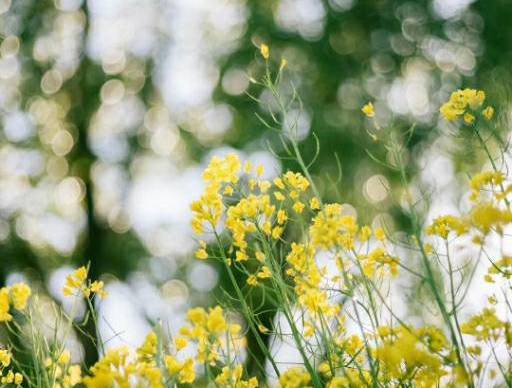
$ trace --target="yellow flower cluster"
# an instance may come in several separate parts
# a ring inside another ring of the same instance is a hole
[[[166,367],[170,375],[176,379],[179,383],[184,384],[190,384],[194,382],[196,377],[194,366],[194,361],[191,357],[182,362],[178,361],[175,357],[169,355],[165,357],[165,361]]]
[[[66,282],[64,287],[63,292],[65,296],[77,296],[82,295],[88,299],[91,295],[96,295],[103,299],[107,297],[107,293],[104,289],[104,285],[103,281],[92,281],[88,279],[88,270],[84,265],[76,270],[66,278]]]
[[[342,376],[335,376],[327,383],[326,387],[331,388],[362,387],[370,385],[372,380],[370,373],[366,370],[347,369],[345,374]]]
[[[205,190],[200,199],[191,205],[194,216],[192,223],[194,231],[200,235],[205,231],[204,226],[208,224],[213,230],[224,215],[225,217],[225,227],[232,237],[232,247],[229,253],[236,263],[244,263],[255,257],[258,266],[251,265],[256,270],[248,276],[247,285],[258,286],[261,281],[272,277],[271,267],[265,264],[265,255],[260,248],[252,246],[252,242],[259,240],[263,237],[270,245],[281,239],[287,224],[292,218],[286,207],[288,203],[295,214],[303,214],[308,202],[307,193],[311,183],[302,174],[289,171],[271,182],[260,178],[264,172],[263,167],[259,165],[256,169],[249,163],[242,164],[236,155],[232,154],[222,158],[213,157],[203,176],[206,186]],[[200,246],[195,255],[199,259],[205,259],[209,257],[205,240],[200,242]],[[320,201],[314,197],[309,199],[310,210],[320,209]],[[227,264],[231,264],[230,258]]]
[[[9,287],[2,287],[0,290],[0,322],[12,321],[11,306],[16,310],[21,311],[25,310],[30,296],[31,294],[31,290],[29,286],[23,283],[19,283]]]
[[[357,335],[344,336],[342,331],[339,338],[333,343],[334,347],[329,362],[324,362],[319,365],[319,372],[331,380],[325,385],[330,388],[345,387],[352,387],[380,385],[395,387],[401,386],[401,382],[408,381],[412,386],[427,387],[439,386],[450,373],[450,368],[454,366],[453,357],[453,350],[441,329],[430,326],[415,328],[407,326],[392,327],[388,326],[381,326],[376,328],[375,332],[366,331],[364,339]],[[371,362],[379,366],[372,370],[368,366],[368,360],[364,354],[371,354]],[[291,370],[292,376],[296,376],[298,370]]]
[[[391,328],[387,327],[380,327],[377,332],[381,342],[375,350],[377,358],[382,369],[379,376],[379,382],[389,383],[393,386],[399,385],[401,380],[409,380],[416,386],[432,387],[439,385],[440,379],[447,373],[444,367],[446,359],[450,354],[447,348],[447,342],[442,332],[434,328],[422,328],[417,330],[406,327]]]
[[[242,365],[236,365],[235,367],[231,367],[227,366],[223,368],[220,374],[215,378],[215,382],[219,387],[240,388],[254,388],[258,387],[258,382],[257,378],[253,377],[247,380],[242,380],[243,370]]]
[[[367,226],[360,227],[353,215],[343,215],[343,209],[341,205],[337,204],[328,204],[315,216],[309,229],[309,233],[312,245],[317,249],[328,250],[338,252],[345,252],[346,254],[355,253],[356,246],[367,243],[372,235],[372,230]],[[367,254],[360,255],[356,255],[363,269],[366,276],[372,277],[375,273],[377,268],[381,270],[388,269],[392,275],[398,275],[398,269],[399,259],[391,255],[382,246],[376,248]],[[376,229],[375,234],[376,239],[382,241],[386,238],[381,229]]]
[[[459,385],[468,383],[467,365],[462,364],[453,347],[440,328],[400,326],[396,327],[379,326],[375,331],[366,330],[363,336],[347,335],[345,329],[345,316],[331,290],[357,289],[357,283],[381,281],[386,273],[396,276],[401,264],[399,258],[389,253],[386,236],[383,230],[359,225],[355,217],[345,213],[342,204],[323,204],[309,193],[311,183],[302,174],[287,172],[270,182],[240,176],[241,164],[235,157],[213,160],[204,176],[207,184],[206,196],[213,181],[215,186],[214,195],[218,204],[212,226],[217,226],[219,220],[226,215],[225,229],[232,238],[232,245],[226,255],[237,264],[236,268],[257,269],[248,273],[247,284],[257,286],[262,280],[272,278],[273,285],[291,278],[295,307],[300,307],[304,326],[303,338],[321,338],[326,335],[332,339],[327,346],[330,358],[315,366],[327,387],[368,386],[377,383],[395,387],[406,381],[412,386],[430,387],[446,384]],[[461,217],[447,215],[436,218],[425,230],[427,235],[439,237],[448,243],[451,236],[473,235],[479,244],[492,230],[502,234],[504,227],[512,222],[512,215],[507,205],[507,197],[512,191],[503,174],[496,172],[485,172],[474,176],[471,185],[473,208]],[[199,353],[196,363],[219,364],[224,343],[219,339],[239,332],[228,328],[221,309],[217,307],[208,312],[201,308],[190,310],[188,318],[192,325],[183,329],[176,343],[192,341],[198,343]],[[481,341],[512,337],[508,324],[488,310],[460,325],[463,335],[471,335]],[[280,387],[304,387],[316,384],[310,370],[298,366],[280,375]],[[482,93],[465,91],[453,97],[452,109],[458,109],[457,117],[481,107],[485,97]],[[242,368],[225,366],[215,380],[220,385],[253,386],[250,380],[242,380]],[[505,257],[491,266],[485,279],[492,282],[496,276],[511,277],[512,260]],[[298,215],[302,226],[311,215],[309,226],[300,241],[287,241],[282,237],[286,227],[293,227]],[[330,278],[325,267],[320,266],[317,259],[319,252],[327,252],[335,261],[340,274]],[[180,374],[193,364],[169,358],[168,367]],[[286,252],[283,275],[275,264],[274,248]],[[197,256],[202,259],[207,258],[206,243],[202,242]],[[325,322],[335,322],[337,328],[325,334]],[[203,195],[201,206],[195,205],[194,210],[211,208]],[[428,256],[434,248],[429,244],[423,244],[424,250]],[[267,333],[268,329],[255,321],[260,332]],[[474,346],[466,351],[474,357],[478,352]],[[253,168],[246,165],[243,169],[244,174],[249,174]],[[208,221],[205,215],[200,223]],[[246,180],[248,191],[243,188]]]
[[[76,364],[74,365],[70,364],[71,359],[71,355],[68,350],[64,350],[57,356],[55,361],[49,358],[45,361],[45,366],[51,379],[54,383],[54,388],[71,388],[81,383],[82,381],[82,375],[80,366]]]
[[[486,189],[486,187],[491,186],[491,192],[494,192],[493,187],[497,187],[499,189],[500,185],[502,185],[505,180],[505,177],[503,173],[499,171],[486,171],[473,175],[472,179],[470,184],[472,192],[471,198],[474,202],[479,199],[482,190]],[[501,199],[499,191],[495,193],[498,195],[497,199]]]
[[[314,246],[322,249],[329,250],[340,247],[346,250],[350,250],[354,249],[355,239],[358,229],[356,221],[353,216],[342,214],[342,206],[338,204],[326,204],[313,220],[309,230],[311,241]]]
[[[84,377],[83,382],[87,388],[122,387],[130,388],[134,381],[138,381],[141,386],[147,386],[153,388],[164,388],[164,375],[157,361],[158,349],[157,347],[158,339],[154,332],[150,332],[147,336],[144,342],[136,351],[136,356],[133,355],[129,348],[125,346],[108,350],[104,357],[100,360],[90,369],[91,375]]]
[[[239,325],[228,323],[221,307],[217,306],[207,311],[202,308],[195,308],[188,311],[187,318],[191,325],[182,327],[180,331],[181,336],[176,338],[174,342],[174,349],[171,353],[164,343],[159,343],[159,339],[155,332],[150,332],[141,346],[136,351],[134,356],[126,346],[109,350],[104,357],[93,366],[90,371],[90,376],[86,376],[82,381],[87,388],[124,387],[129,388],[134,381],[138,381],[141,386],[148,386],[152,388],[163,388],[170,383],[187,384],[193,384],[196,380],[196,365],[201,364],[218,368],[219,372],[214,381],[220,386],[239,388],[254,388],[258,386],[257,378],[242,380],[243,370],[242,365],[232,366],[223,364],[228,344],[232,337],[238,335],[241,329]],[[183,359],[177,354],[188,346],[189,340],[197,344],[197,357]]]
[[[180,329],[180,334],[187,339],[197,343],[198,349],[197,361],[200,363],[208,363],[213,365],[220,360],[220,356],[224,351],[225,347],[230,345],[225,340],[232,339],[240,334],[241,327],[237,324],[231,324],[226,321],[223,310],[220,306],[216,306],[208,312],[202,308],[196,308],[189,310],[187,317],[192,326],[186,326]]]
[[[427,229],[427,235],[433,235],[438,236],[444,239],[448,238],[450,232],[454,232],[458,237],[468,232],[468,224],[459,218],[449,215],[436,218],[433,222]]]
[[[321,284],[323,276],[315,261],[314,255],[315,251],[311,246],[306,246],[303,244],[292,243],[290,252],[285,259],[290,266],[286,272],[294,280],[295,286],[295,292],[298,298],[299,303],[303,307],[314,317],[321,315],[325,317],[334,315],[340,310],[330,303],[328,293],[322,289]]]
[[[260,194],[250,194],[246,197],[240,199],[238,203],[229,207],[227,211],[226,226],[233,236],[233,245],[237,250],[235,254],[237,262],[247,261],[249,257],[247,252],[249,235],[256,233],[261,233],[267,238],[273,240],[279,240],[283,234],[285,225],[289,218],[288,213],[283,209],[279,209],[276,213],[276,205],[272,204],[271,197],[266,193],[272,185],[267,181],[250,183],[251,191],[258,187]],[[274,179],[274,197],[277,202],[282,202],[289,198],[293,204],[293,210],[299,214],[303,212],[305,205],[301,200],[302,193],[306,192],[309,187],[309,181],[299,173],[288,172],[281,177]],[[260,274],[259,278],[266,278],[266,273]]]
[[[482,106],[485,100],[485,94],[483,91],[472,89],[466,89],[462,90],[458,90],[452,93],[448,102],[442,105],[440,112],[447,121],[454,121],[461,117],[462,117],[465,123],[469,125],[474,123],[476,119],[475,115]],[[494,110],[490,105],[481,111],[482,116],[488,120],[491,120],[494,114]]]
[[[474,235],[473,241],[481,245],[483,238],[493,231],[502,234],[504,227],[512,222],[512,212],[508,204],[508,197],[512,192],[512,184],[507,183],[504,174],[498,171],[485,171],[474,176],[471,181],[471,194],[470,198],[474,203],[468,213],[459,217],[447,215],[436,218],[426,229],[428,235],[440,237],[445,240],[449,238],[450,233],[457,237],[470,234]]]
[[[279,388],[306,388],[311,386],[311,377],[309,373],[303,368],[298,367],[294,367],[289,369],[279,377]]]
[[[465,323],[461,324],[461,329],[462,333],[475,337],[475,339],[484,345],[490,342],[505,339],[508,347],[512,347],[512,328],[510,324],[497,317],[495,309],[491,308],[484,308],[481,313],[473,316]]]
[[[5,349],[0,349],[0,382],[4,387],[4,385],[13,384],[17,386],[21,386],[23,379],[23,375],[17,372],[16,373],[11,369],[9,369],[10,365],[11,365],[12,355],[10,351]]]
[[[379,275],[384,275],[383,270],[389,269],[390,274],[394,276],[398,275],[398,266],[399,262],[398,258],[392,256],[382,247],[378,247],[373,250],[367,255],[359,256],[359,257],[362,262],[363,270],[366,276],[373,277],[377,269],[380,271]]]
[[[490,202],[483,202],[475,205],[469,215],[472,226],[482,233],[485,237],[492,230],[502,234],[504,226],[512,222],[512,213],[510,210],[502,208],[497,205]]]
[[[216,157],[212,159],[207,169],[204,171],[203,176],[206,186],[204,193],[199,200],[192,203],[191,207],[193,215],[192,227],[197,234],[203,234],[204,230],[205,224],[214,229],[220,220],[223,209],[221,190],[224,184],[225,186],[224,190],[228,193],[232,193],[232,185],[237,183],[239,179],[238,174],[242,165],[235,154],[231,154],[223,159]]]
[[[108,350],[104,357],[95,364],[91,369],[91,376],[84,377],[83,382],[87,388],[97,388],[117,386],[122,387],[129,387],[130,381],[137,373],[139,369],[137,363],[129,361],[130,351],[128,347],[121,347]]]
[[[282,232],[282,228],[279,226],[272,227],[271,219],[275,212],[275,206],[271,204],[270,195],[254,195],[252,194],[247,197],[240,200],[238,204],[230,207],[227,212],[226,227],[232,234],[233,238],[233,245],[237,248],[236,255],[236,261],[240,262],[248,260],[247,250],[248,244],[247,239],[250,234],[261,230],[268,236],[278,238]]]

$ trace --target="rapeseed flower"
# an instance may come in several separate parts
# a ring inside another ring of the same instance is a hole
[[[103,299],[107,297],[107,293],[104,289],[104,283],[101,281],[95,281],[91,282],[88,278],[88,270],[84,265],[76,270],[66,278],[66,282],[64,287],[63,292],[65,296],[75,296],[82,295],[87,298],[93,295],[97,295]]]
[[[370,102],[363,106],[362,111],[367,117],[372,118],[375,116],[375,112],[374,107],[372,102]]]

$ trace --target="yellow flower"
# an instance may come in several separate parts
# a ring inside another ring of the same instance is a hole
[[[398,267],[399,259],[388,254],[382,247],[378,247],[370,252],[366,257],[360,257],[363,262],[363,269],[366,275],[370,277],[373,275],[376,266],[383,268],[385,267],[388,268],[392,275],[398,275]]]
[[[207,322],[207,326],[208,330],[212,333],[218,334],[226,330],[227,326],[226,322],[223,315],[223,309],[219,306],[217,306],[211,310],[208,316]]]
[[[260,181],[258,184],[259,188],[261,193],[265,193],[270,189],[271,185],[271,183],[270,182],[265,180],[266,181]]]
[[[475,110],[481,107],[485,99],[485,92],[473,89],[465,89],[463,90],[458,90],[452,93],[448,102],[447,102],[441,106],[440,111],[443,117],[448,121],[455,121],[461,116],[463,116],[466,123],[471,124],[475,119],[473,114],[467,112],[468,109]]]
[[[258,272],[256,276],[260,279],[264,279],[271,278],[272,276],[272,274],[268,266],[263,266],[260,271],[261,272]]]
[[[203,174],[203,179],[206,184],[206,188],[199,200],[195,201],[191,204],[191,209],[193,213],[192,226],[195,233],[199,235],[203,234],[205,225],[215,228],[221,218],[224,206],[223,205],[221,191],[224,184],[230,186],[238,182],[241,165],[239,158],[234,154],[228,154],[225,158],[213,157],[209,165],[205,170]],[[228,193],[232,190],[228,189]]]
[[[168,355],[165,359],[166,366],[168,370],[169,374],[174,375],[178,373],[182,368],[182,364],[173,357]]]
[[[10,287],[10,294],[13,305],[15,309],[19,310],[23,310],[26,308],[28,300],[31,294],[31,290],[29,286],[23,283],[19,283]]]
[[[73,365],[69,366],[67,376],[65,376],[64,381],[65,382],[64,387],[68,386],[72,387],[78,384],[82,381],[82,374],[81,369],[79,365]]]
[[[297,367],[289,369],[282,374],[279,379],[279,388],[305,388],[311,386],[311,377],[307,371],[303,368]]]
[[[484,308],[481,314],[474,315],[468,322],[461,324],[461,330],[463,334],[474,336],[479,341],[483,341],[487,343],[490,340],[497,340],[503,333],[507,325],[507,323],[499,319],[494,308]]]
[[[483,116],[488,120],[491,120],[493,118],[494,114],[494,108],[491,106],[487,106],[482,112]]]
[[[295,202],[293,206],[293,210],[297,213],[302,213],[305,207],[305,206],[302,202],[298,201],[296,202]]]
[[[23,382],[23,375],[19,373],[15,373],[14,380],[14,384],[19,385]]]
[[[270,51],[269,47],[265,44],[261,44],[260,47],[260,52],[262,56],[265,60],[268,60],[270,55]]]
[[[231,367],[227,366],[223,367],[221,373],[215,378],[215,382],[217,386],[222,387],[245,388],[255,388],[258,386],[258,382],[256,378],[252,378],[246,381],[242,380],[243,369],[241,365],[236,365],[235,367]]]
[[[258,285],[257,275],[250,274],[246,281],[248,285],[253,286],[253,287]]]
[[[249,258],[245,252],[241,251],[237,251],[236,254],[236,261],[239,262],[243,262],[248,260]]]
[[[269,329],[263,325],[261,324],[260,324],[256,327],[258,327],[258,331],[263,334],[265,334],[269,332]]]
[[[112,387],[116,384],[121,387],[129,387],[131,380],[136,377],[137,372],[143,372],[141,366],[148,366],[143,363],[140,365],[129,357],[130,351],[127,346],[109,349],[105,355],[90,369],[91,375],[84,378],[82,383],[88,388]],[[72,370],[73,378],[78,378],[78,370]]]
[[[189,310],[187,314],[187,319],[192,323],[197,326],[201,325],[201,326],[205,324],[207,320],[207,315],[204,309],[199,307],[198,308],[194,308]]]
[[[4,287],[0,289],[0,322],[4,322],[12,320],[12,316],[9,312],[10,308],[9,297],[9,292],[8,288]]]
[[[470,199],[474,201],[480,197],[480,192],[488,186],[499,186],[503,183],[505,179],[505,175],[499,171],[486,171],[473,175],[470,186],[471,186],[472,192]]]
[[[60,355],[57,360],[57,363],[64,365],[68,364],[71,358],[71,355],[69,351],[68,350],[64,350]]]
[[[108,295],[108,294],[104,289],[104,282],[102,281],[95,281],[91,283],[89,287],[90,293],[93,293],[97,295],[102,299],[105,299]]]
[[[285,199],[284,195],[281,192],[277,191],[273,193],[275,194],[274,195],[276,199],[276,200],[280,201],[284,201]]]
[[[377,239],[378,240],[382,242],[386,240],[386,234],[383,228],[377,228],[375,231],[375,236]]]
[[[10,369],[9,372],[4,376],[0,380],[2,384],[11,384],[14,380],[14,373]]]
[[[65,296],[70,296],[75,295],[79,292],[83,291],[87,277],[88,271],[86,267],[82,266],[76,270],[66,278],[66,283],[64,287],[63,292]]]
[[[228,185],[224,188],[223,195],[229,196],[233,195],[234,190],[233,187],[234,186]]]
[[[287,215],[285,211],[281,209],[281,210],[278,211],[277,216],[277,220],[278,224],[282,225],[283,224],[287,221]]]
[[[274,181],[273,180],[275,186],[280,189],[283,190],[285,189],[285,186],[282,179],[280,178],[275,178]]]
[[[262,177],[263,176],[265,171],[264,166],[260,164],[260,165],[257,166],[256,170],[256,174],[258,177]]]
[[[65,296],[77,296],[81,294],[85,297],[88,298],[93,294],[98,296],[103,299],[107,297],[107,292],[103,288],[105,284],[101,281],[96,281],[92,282],[87,278],[88,274],[88,270],[84,265],[76,270],[66,278],[66,282],[64,287],[63,292]]]
[[[297,190],[301,192],[305,192],[309,187],[310,183],[302,174],[298,173],[294,173],[290,171],[287,171],[283,176],[284,180],[288,186],[292,189]]]
[[[316,247],[328,250],[337,246],[343,247],[345,249],[352,250],[358,227],[355,218],[349,215],[342,215],[342,206],[338,204],[327,204],[316,216],[313,220],[312,224],[309,229],[311,240]]]
[[[187,314],[187,319],[193,325],[180,328],[180,334],[184,337],[196,343],[198,352],[197,359],[198,363],[209,363],[213,366],[220,357],[226,350],[226,338],[231,338],[239,333],[242,328],[238,325],[228,323],[220,306],[216,306],[207,312],[202,308],[194,308],[189,310]]]
[[[475,119],[475,116],[470,113],[465,113],[463,117],[464,121],[466,124],[470,124],[474,123]]]
[[[374,107],[372,102],[370,102],[363,106],[362,111],[367,117],[372,118],[375,116],[375,112]]]
[[[151,361],[157,353],[158,343],[158,337],[155,332],[151,331],[146,337],[143,343],[137,350],[137,354],[140,360]]]
[[[271,235],[273,239],[279,239],[284,231],[285,230],[281,227],[276,226],[276,227],[273,228],[272,231]]]
[[[204,260],[208,259],[208,254],[206,250],[207,249],[201,248],[195,252],[195,257],[199,259]]]
[[[319,210],[320,208],[320,202],[318,198],[317,197],[313,197],[310,202],[310,206],[311,210]]]
[[[10,365],[11,361],[11,355],[10,351],[4,349],[0,349],[0,363],[2,367],[7,367]]]
[[[427,235],[436,235],[444,239],[447,239],[450,232],[455,232],[458,237],[464,234],[469,230],[465,222],[458,218],[450,215],[447,215],[436,218],[433,222],[427,229]]]
[[[512,213],[507,210],[503,210],[488,202],[480,203],[472,209],[470,216],[472,225],[483,232],[485,234],[489,233],[492,229],[501,232],[504,225],[510,223],[512,220]]]
[[[179,375],[179,379],[180,383],[185,384],[190,384],[194,382],[195,380],[195,372],[193,359],[189,358],[184,362],[184,363]]]
[[[188,341],[186,338],[182,337],[177,337],[175,340],[175,347],[177,351],[179,351],[187,347],[188,345]]]
[[[256,259],[260,262],[264,262],[265,260],[265,256],[263,252],[259,251],[258,250],[255,254]]]

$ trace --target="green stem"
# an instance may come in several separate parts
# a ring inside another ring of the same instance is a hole
[[[422,262],[427,274],[425,279],[433,295],[445,323],[448,328],[452,342],[455,348],[456,357],[459,364],[464,370],[466,375],[470,380],[468,384],[469,387],[474,387],[471,374],[468,373],[466,365],[461,355],[460,346],[457,336],[444,302],[437,288],[434,278],[434,273],[427,254],[426,254],[422,239],[418,218],[413,206],[411,193],[408,188],[408,181],[400,151],[393,147],[395,158],[398,162],[402,184],[406,191],[407,200],[410,210],[410,214],[413,226],[413,234],[418,244],[421,256]]]
[[[280,376],[280,372],[272,356],[269,352],[266,346],[263,342],[258,331],[256,326],[251,318],[252,314],[245,300],[245,298],[240,288],[239,287],[227,257],[226,256],[219,236],[215,230],[214,232],[228,275],[237,295],[242,307],[243,312],[247,320],[249,327],[259,346],[261,350],[269,360],[275,372],[278,377]]]

